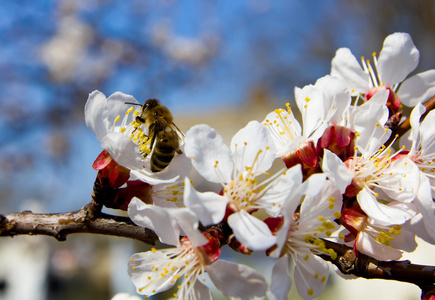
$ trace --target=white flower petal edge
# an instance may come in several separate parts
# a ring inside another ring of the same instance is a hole
[[[236,133],[232,139],[230,148],[233,156],[237,170],[244,171],[247,166],[255,166],[255,172],[265,172],[271,167],[275,158],[276,150],[275,145],[272,138],[265,127],[257,121],[251,121],[243,128]]]
[[[192,288],[186,300],[213,300],[213,297],[211,292],[209,288],[197,280],[194,283]]]
[[[97,138],[100,142],[109,130],[110,123],[108,119],[108,113],[106,105],[107,105],[107,100],[104,94],[97,90],[91,93],[90,93],[87,101],[85,106],[84,113],[86,126],[95,134]]]
[[[149,252],[137,253],[131,257],[128,269],[128,273],[139,294],[152,295],[167,290],[172,287],[175,283],[174,277],[176,276],[178,271],[177,269],[169,270],[169,273],[164,276],[155,276],[155,268],[161,269],[169,265],[171,260],[166,255],[159,251],[147,251]],[[150,284],[150,278],[155,280]]]
[[[272,270],[272,274],[271,283],[268,291],[267,296],[269,300],[288,300],[288,295],[291,289],[292,281],[289,275],[289,259],[286,255],[277,260]]]
[[[304,299],[312,299],[318,296],[324,289],[326,285],[327,280],[329,276],[329,267],[326,261],[314,255],[307,249],[306,256],[298,258],[295,262],[294,278],[297,289],[300,296]]]
[[[421,172],[420,175],[420,188],[416,200],[414,201],[418,209],[422,213],[423,219],[424,227],[428,235],[435,241],[435,204],[432,198],[431,186],[429,178]]]
[[[180,246],[179,237],[181,235],[187,235],[194,246],[200,246],[207,243],[207,239],[203,236],[201,232],[197,230],[199,224],[195,214],[186,208],[165,208],[152,205],[147,205],[137,198],[133,198],[128,207],[128,215],[134,223],[140,226],[154,230],[158,236],[161,242],[169,245]]]
[[[337,155],[326,149],[324,149],[324,155],[322,165],[322,170],[331,181],[333,181],[340,191],[341,193],[345,192],[346,188],[352,181],[354,175],[340,159]]]
[[[319,87],[323,90],[324,96],[324,100],[329,102],[324,104],[325,108],[329,108],[330,111],[328,113],[325,117],[331,124],[336,125],[342,123],[349,108],[351,103],[351,95],[344,82],[338,78],[328,75],[321,78],[317,81],[315,85]]]
[[[199,219],[202,225],[206,226],[219,223],[224,218],[226,207],[228,202],[228,198],[217,194],[213,192],[207,192],[201,193],[196,191],[193,187],[188,178],[185,179],[184,201],[185,205],[194,212]]]
[[[386,106],[377,102],[371,100],[375,97],[386,101],[388,96],[388,91],[380,91],[369,101],[367,103],[366,110],[361,110],[355,115],[354,122],[354,127],[359,136],[356,138],[356,145],[363,156],[366,155],[372,155],[388,140],[392,130],[384,128],[384,124],[388,121],[388,110]]]
[[[189,174],[192,168],[191,160],[183,154],[180,155],[176,154],[172,160],[169,166],[163,170],[157,173],[149,171],[150,168],[143,168],[130,171],[139,179],[152,185],[163,183],[171,183],[177,180],[181,179]]]
[[[411,129],[408,138],[412,143],[412,147],[410,151],[411,155],[415,155],[415,151],[418,151],[420,146],[420,119],[422,115],[426,110],[426,108],[420,103],[418,103],[414,108],[411,113],[410,118]]]
[[[288,107],[287,110],[281,109],[277,109],[269,113],[266,117],[263,123],[269,131],[275,144],[277,150],[276,157],[280,157],[287,153],[296,149],[305,139],[302,135],[302,130],[300,125],[294,115]]]
[[[136,144],[133,143],[130,138],[123,134],[118,132],[110,132],[104,136],[101,141],[101,147],[109,152],[112,158],[119,164],[131,170],[137,169],[143,163],[139,149]]]
[[[231,214],[228,218],[228,222],[229,226],[233,229],[234,234],[237,239],[249,249],[255,251],[259,251],[268,249],[276,243],[276,238],[271,232],[268,226],[264,222],[249,214],[246,211],[242,210],[239,212]]]
[[[237,264],[220,260],[207,267],[207,271],[214,285],[227,297],[231,299],[250,300],[250,299],[261,298],[265,296],[267,289],[267,284],[262,275],[255,270],[247,266],[241,264]]]
[[[387,226],[391,224],[402,224],[413,217],[415,214],[415,212],[402,207],[390,206],[379,203],[376,198],[374,194],[366,186],[357,194],[357,200],[361,208],[367,215],[376,220],[379,224]]]
[[[404,81],[400,87],[398,94],[402,103],[407,106],[410,107],[417,105],[418,102],[424,102],[426,101],[435,94],[435,70],[430,70],[417,74]]]
[[[386,37],[384,41],[383,47],[379,55],[378,62],[378,69],[380,77],[387,86],[391,86],[402,81],[417,67],[419,60],[419,51],[415,46],[409,34],[405,33],[394,33]]]
[[[368,234],[362,231],[361,230],[356,241],[356,248],[363,253],[372,257],[376,259],[384,261],[387,260],[394,260],[398,259],[402,256],[402,252],[400,250],[390,247],[378,242],[372,237]]]
[[[323,92],[321,88],[313,85],[307,85],[302,88],[297,94],[296,98],[296,102],[298,107],[301,112],[303,121],[303,137],[308,138],[318,129],[325,119],[325,112]]]
[[[331,63],[331,75],[343,80],[346,84],[352,95],[355,96],[359,95],[361,93],[365,93],[369,89],[369,85],[370,79],[369,74],[363,70],[361,66],[355,57],[348,48],[341,48],[336,51],[336,54]]]
[[[231,176],[233,169],[233,163],[231,154],[229,148],[225,145],[221,136],[212,128],[207,125],[195,125],[186,134],[184,140],[184,152],[187,157],[191,158],[194,167],[206,180],[213,182],[227,182],[231,181]],[[219,161],[219,174],[216,169],[216,162]]]

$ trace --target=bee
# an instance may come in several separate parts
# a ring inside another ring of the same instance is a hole
[[[148,128],[148,134],[144,139],[143,144],[146,145],[149,151],[141,151],[144,158],[151,154],[150,160],[151,172],[159,172],[165,169],[172,160],[176,153],[181,154],[180,143],[185,134],[173,123],[173,117],[169,110],[156,99],[149,99],[143,104],[141,114],[135,117],[135,122]],[[140,105],[135,103],[125,103],[129,104]],[[138,127],[136,127],[133,132],[134,133]]]

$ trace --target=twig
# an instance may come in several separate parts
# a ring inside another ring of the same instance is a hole
[[[136,225],[127,217],[120,217],[104,214],[99,212],[100,206],[93,201],[81,209],[74,212],[50,214],[36,214],[29,211],[24,211],[19,213],[0,215],[0,236],[31,235],[42,235],[51,236],[60,241],[64,241],[69,234],[78,233],[89,233],[130,238],[144,242],[148,244],[154,244],[158,238],[154,232],[150,230]]]
[[[332,263],[344,274],[370,279],[379,279],[392,280],[410,283],[412,283],[420,287],[423,291],[427,291],[429,287],[433,287],[435,282],[435,267],[433,266],[412,264],[409,260],[399,261],[380,261],[361,253],[356,253],[352,248],[345,245],[338,244],[324,239],[326,248],[334,250],[338,255],[333,259],[331,256],[323,254],[318,254],[321,258]]]

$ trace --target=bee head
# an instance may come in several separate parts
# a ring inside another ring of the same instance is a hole
[[[156,99],[150,99],[146,101],[143,106],[144,109],[151,108],[155,107],[160,105],[160,102]]]

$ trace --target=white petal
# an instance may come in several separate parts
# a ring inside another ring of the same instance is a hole
[[[398,259],[402,256],[402,252],[389,246],[383,244],[378,242],[373,238],[369,235],[363,232],[360,232],[355,242],[355,247],[362,253],[370,256],[376,259],[385,261],[386,260],[394,260]]]
[[[337,50],[335,57],[332,59],[331,66],[331,75],[343,80],[346,84],[352,95],[357,95],[360,93],[365,93],[370,89],[369,82],[369,74],[363,70],[355,57],[348,48],[341,48]]]
[[[140,169],[131,171],[136,176],[141,180],[150,184],[154,185],[162,183],[171,183],[184,177],[188,175],[192,167],[191,160],[183,154],[180,155],[176,154],[167,168],[159,172],[153,172],[150,170],[149,163],[145,163],[145,165]]]
[[[295,205],[293,210],[286,210],[286,214],[283,213],[284,220],[284,224],[282,226],[278,231],[276,234],[276,247],[274,247],[269,255],[272,258],[279,258],[281,255],[284,245],[286,244],[289,231],[291,225],[294,221],[294,213],[296,208],[299,203],[299,201],[294,201]],[[292,215],[290,215],[290,211],[292,211]],[[288,205],[285,206],[288,207]]]
[[[272,216],[277,216],[281,211],[285,203],[288,199],[292,197],[293,193],[295,192],[302,182],[302,172],[301,167],[299,164],[287,170],[277,179],[273,181],[272,186],[267,192],[258,202],[259,205],[264,207],[267,213]]]
[[[176,220],[177,226],[179,226],[181,230],[182,235],[187,235],[187,236],[191,242],[193,247],[198,247],[206,244],[209,241],[204,236],[198,229],[199,224],[197,216],[190,210],[186,208],[164,208],[170,216]]]
[[[175,276],[178,270],[169,270],[169,273],[162,277],[160,272],[156,272],[155,268],[161,269],[169,264],[170,260],[168,257],[159,251],[152,252],[151,250],[147,252],[134,254],[131,258],[128,265],[128,273],[139,294],[146,295],[153,295],[167,290],[173,286],[176,282]]]
[[[90,94],[87,101],[85,106],[84,113],[86,125],[91,131],[93,131],[97,138],[100,142],[109,131],[110,124],[108,119],[107,100],[104,94],[96,90]]]
[[[264,297],[267,290],[267,284],[262,275],[255,270],[247,266],[239,264],[219,260],[210,265],[206,269],[214,285],[227,297],[234,299],[247,300],[254,299],[254,297]]]
[[[394,161],[391,164],[385,172],[389,174],[380,184],[380,187],[391,199],[403,202],[411,202],[416,196],[419,188],[420,182],[420,172],[418,166],[409,159],[405,157]]]
[[[420,186],[417,198],[414,202],[421,213],[423,218],[424,225],[427,233],[435,240],[435,205],[433,201],[430,182],[428,177],[421,172]]]
[[[423,219],[424,218],[420,212],[419,214],[418,214],[410,220],[409,225],[410,230],[414,233],[420,238],[424,240],[429,243],[433,244],[435,241],[435,237],[431,236],[428,232],[433,230],[431,229],[426,229],[426,225]]]
[[[263,125],[256,121],[252,121],[234,135],[231,142],[231,152],[232,152],[237,170],[244,171],[246,167],[253,167],[255,172],[265,172],[270,168],[275,158],[276,150],[275,145],[271,136],[268,131]]]
[[[193,300],[213,300],[213,297],[209,288],[203,284],[196,280],[192,289],[189,289],[189,293],[183,297],[180,297],[180,299]]]
[[[430,70],[415,75],[405,80],[399,88],[398,95],[400,99],[403,104],[409,107],[415,106],[419,102],[423,103],[427,101],[435,95],[435,70]]]
[[[198,217],[202,225],[206,226],[219,223],[223,218],[225,214],[228,199],[225,197],[212,192],[205,192],[201,193],[196,191],[190,182],[188,178],[186,178],[185,181],[184,200],[184,204],[195,213]]]
[[[394,239],[390,243],[391,247],[409,252],[414,252],[417,247],[418,246],[415,239],[416,234],[406,229],[409,226],[404,226],[400,231],[401,233],[398,235],[393,235]],[[409,224],[405,223],[405,225]]]
[[[142,159],[139,148],[129,137],[121,133],[117,132],[110,132],[102,139],[101,144],[102,148],[108,151],[114,160],[119,164],[131,170],[142,169],[145,162]]]
[[[111,300],[140,300],[142,299],[136,296],[132,295],[131,295],[127,293],[118,293],[111,298]]]
[[[310,217],[313,217],[312,211],[316,212],[316,216],[323,216],[327,220],[333,221],[336,218],[334,214],[336,211],[340,212],[342,205],[342,194],[335,185],[329,180],[322,184],[321,192],[318,196],[317,194],[311,195],[305,198],[301,206],[300,213],[300,222],[311,222]],[[331,202],[331,197],[336,200]],[[331,206],[332,202],[335,205]],[[325,205],[326,202],[329,205]]]
[[[289,268],[289,259],[286,255],[277,260],[272,270],[272,275],[270,287],[268,293],[268,300],[288,300],[288,295],[290,291],[292,282],[288,272]]]
[[[236,213],[231,214],[228,218],[228,224],[232,229],[237,240],[243,244],[249,249],[255,251],[259,251],[268,249],[276,243],[276,238],[271,232],[267,225],[262,221],[247,213],[247,212],[243,210]]]
[[[420,103],[418,103],[414,108],[411,113],[410,118],[411,129],[409,137],[413,144],[413,148],[410,152],[415,151],[420,149],[415,149],[416,145],[419,145],[419,141],[420,121],[421,115],[426,111],[425,107]]]
[[[319,127],[325,119],[325,112],[323,94],[322,90],[318,87],[311,85],[306,85],[300,92],[296,98],[296,102],[300,111],[301,111],[303,122],[303,136],[308,139],[314,131],[319,128]]]
[[[359,111],[355,116],[354,123],[354,128],[359,134],[356,140],[356,144],[363,155],[371,155],[381,147],[388,139],[392,131],[383,127],[388,119],[388,111],[387,107],[374,101],[371,100],[376,97],[387,95],[388,91],[379,91],[368,103],[368,109]],[[386,98],[381,97],[386,100]]]
[[[329,274],[329,266],[325,261],[318,257],[314,255],[307,249],[307,252],[302,255],[299,255],[297,260],[295,262],[294,276],[295,284],[297,288],[299,295],[304,299],[312,299],[316,297],[324,290]]]
[[[351,101],[351,97],[350,93],[343,80],[338,79],[337,77],[326,76],[321,78],[317,81],[315,85],[321,87],[323,91],[324,95],[324,100],[329,102],[327,104],[325,101],[325,110],[332,110],[332,114],[328,112],[328,115],[331,114],[331,118],[326,118],[334,125],[339,123],[344,119],[344,114],[348,109],[350,105]]]
[[[299,194],[310,196],[316,196],[320,191],[323,187],[326,181],[326,174],[319,173],[311,175],[307,180],[305,180],[299,188],[298,191]]]
[[[130,218],[134,223],[138,225],[155,231],[159,238],[161,242],[166,244],[171,245],[179,246],[180,229],[175,219],[169,215],[167,209],[160,207],[152,205],[148,205],[136,198],[133,198],[130,203],[128,207],[128,214]]]
[[[114,92],[107,100],[108,121],[112,124],[117,116],[123,118],[125,113],[129,108],[133,107],[134,110],[141,110],[141,106],[138,102],[133,96],[129,95],[119,92]],[[128,122],[134,121],[135,116],[131,113],[128,118]]]
[[[265,125],[271,135],[277,150],[276,157],[280,157],[284,155],[284,154],[297,148],[304,139],[302,137],[302,141],[295,141],[301,138],[301,134],[302,130],[300,125],[293,113],[289,113],[284,110],[279,112],[279,114],[275,111],[270,112],[266,117],[262,124]]]
[[[432,110],[427,114],[420,127],[420,132],[421,142],[422,152],[426,155],[433,155],[435,152],[435,111]]]
[[[196,125],[187,132],[184,139],[185,144],[184,149],[186,156],[192,159],[192,163],[195,169],[206,179],[211,182],[224,183],[230,182],[233,168],[233,163],[230,151],[223,141],[222,137],[213,129],[207,125]]]
[[[379,55],[378,62],[378,71],[382,80],[387,86],[391,86],[394,84],[402,82],[417,66],[419,61],[419,51],[415,46],[409,34],[405,33],[395,33],[390,35],[385,39],[383,47]]]
[[[346,189],[346,188],[352,181],[354,175],[341,160],[337,155],[326,149],[324,149],[324,155],[322,165],[322,170],[331,181],[333,181],[342,194]]]
[[[376,220],[379,224],[383,225],[398,224],[402,224],[413,217],[416,213],[403,208],[404,207],[389,206],[379,203],[373,194],[369,190],[368,188],[365,188],[359,192],[357,196],[358,203],[359,203],[362,210],[370,217]]]

